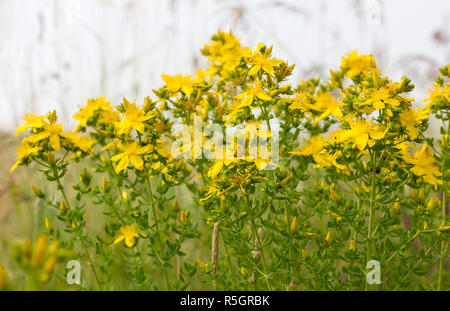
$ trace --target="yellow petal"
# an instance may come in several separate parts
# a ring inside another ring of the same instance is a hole
[[[266,72],[270,74],[274,74],[274,71],[272,66],[268,65],[266,66],[262,66],[262,69]]]
[[[143,123],[139,122],[138,122],[134,124],[135,129],[140,133],[143,134],[145,129],[145,125]]]
[[[253,102],[253,94],[248,94],[246,98],[243,100],[242,105],[243,106],[250,106]]]
[[[208,173],[208,177],[212,178],[216,177],[223,167],[223,161],[219,160],[211,167],[209,172]]]
[[[11,167],[10,172],[12,172],[19,166],[20,162],[20,160],[19,160]]]
[[[122,241],[122,239],[123,241],[125,237],[122,235],[120,236],[114,240],[113,245],[114,245]]]
[[[254,65],[250,70],[248,73],[248,75],[253,76],[251,75],[256,75],[259,71],[261,68],[261,66],[259,65]]]
[[[125,243],[127,247],[131,247],[130,248],[134,246],[135,242],[135,238],[130,236],[127,236],[125,239]]]
[[[376,140],[378,140],[384,138],[385,134],[385,131],[382,130],[378,128],[373,130],[370,133],[371,138],[372,138]]]
[[[58,134],[52,134],[50,137],[49,142],[50,146],[56,151],[59,151],[61,149],[60,142],[60,138]]]
[[[117,174],[121,171],[127,168],[129,163],[129,157],[127,156],[123,156],[121,160],[115,169],[115,170]]]
[[[368,142],[368,135],[366,134],[362,134],[364,135],[356,136],[355,139],[355,143],[361,151],[362,150],[366,147],[366,146]]]
[[[193,91],[193,90],[192,86],[183,85],[185,86],[181,86],[183,87],[181,88],[183,92],[187,95],[190,95]]]
[[[136,169],[141,170],[143,169],[143,161],[141,157],[135,155],[131,155],[130,158],[132,164]]]
[[[262,91],[260,91],[255,95],[259,98],[263,100],[266,100],[269,101],[273,99],[266,93]]]
[[[121,153],[119,154],[118,154],[112,157],[111,160],[114,161],[118,161],[124,157],[125,155],[125,153]]]

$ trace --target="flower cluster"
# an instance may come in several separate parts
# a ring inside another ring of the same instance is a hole
[[[17,150],[18,160],[10,170],[36,163],[48,181],[56,186],[57,196],[33,186],[33,191],[43,204],[49,208],[46,233],[66,247],[73,247],[78,257],[89,262],[91,269],[88,288],[109,289],[118,284],[111,275],[113,268],[122,269],[133,282],[133,289],[175,289],[198,288],[197,277],[219,289],[297,289],[413,289],[430,288],[445,289],[449,223],[446,213],[449,181],[449,68],[443,67],[424,105],[415,105],[409,94],[415,87],[406,76],[396,83],[382,74],[372,55],[361,55],[354,51],[343,57],[338,69],[330,71],[328,79],[309,79],[296,85],[286,83],[295,66],[272,56],[273,47],[261,43],[254,49],[242,46],[239,39],[231,33],[219,31],[201,51],[210,64],[193,75],[162,75],[163,85],[140,105],[125,98],[114,107],[105,97],[89,100],[73,117],[79,122],[72,132],[65,132],[54,111],[44,116],[28,113],[16,133],[27,133]],[[223,151],[225,156],[203,157],[201,153],[216,151],[218,146],[210,143],[211,131],[204,131],[196,139],[195,124],[200,119],[206,127],[244,125],[255,130],[256,135],[244,134],[241,140],[225,136],[218,138],[231,148]],[[178,123],[186,126],[185,136],[200,141],[201,148],[170,148],[182,135],[172,130]],[[384,270],[382,284],[366,284],[368,260],[379,260]],[[426,133],[431,114],[442,122],[440,139],[429,138]],[[259,138],[273,138],[270,143],[253,155],[250,147]],[[276,163],[266,154],[278,152]],[[211,262],[205,262],[205,252],[211,253]],[[78,182],[71,179],[77,172],[81,175]],[[276,136],[273,119],[279,126]],[[429,269],[436,262],[438,269]]]

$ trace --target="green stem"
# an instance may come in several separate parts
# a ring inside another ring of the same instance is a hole
[[[227,246],[224,239],[222,235],[221,234],[221,238],[224,250],[228,263],[229,270],[231,278],[234,288],[233,290],[237,290],[238,288],[236,284],[236,282],[234,276],[231,259],[229,255]]]
[[[442,145],[442,158],[443,174],[442,178],[443,182],[442,197],[442,225],[446,225],[446,205],[447,207],[446,200],[447,191],[446,187],[447,183],[446,178],[446,171],[447,173],[446,165],[448,150],[448,135],[450,131],[450,121],[447,127],[447,135],[445,145],[445,149]],[[446,253],[447,244],[445,240],[442,240],[441,245],[441,257],[439,263],[438,288],[437,286],[438,292],[443,290],[444,275],[445,251]]]
[[[372,253],[373,235],[372,237],[373,232],[372,229],[375,216],[374,213],[374,204],[376,191],[375,190],[376,167],[375,154],[371,153],[372,174],[371,179],[371,188],[369,208],[369,212],[368,233],[368,237],[367,256],[366,258],[368,263],[371,259]],[[365,287],[365,291],[369,290],[369,285],[366,281]]]
[[[157,216],[154,202],[152,189],[149,177],[148,172],[146,172],[146,183],[150,198],[151,205],[152,209],[152,212],[155,224],[157,240],[159,245],[159,255],[162,261],[162,254],[163,250],[162,248],[162,244],[159,233],[159,221]],[[169,279],[167,269],[164,267],[163,269],[167,290],[170,290]]]
[[[264,277],[266,281],[266,285],[267,285],[269,291],[273,291],[272,290],[270,283],[268,279],[267,269],[267,265],[266,263],[264,254],[262,246],[262,241],[261,241],[256,228],[256,225],[253,219],[252,218],[251,222],[253,234],[257,240],[260,253],[261,253],[261,257],[263,265],[264,273],[265,274]]]
[[[78,230],[75,231],[77,235],[80,240],[82,247],[93,272],[96,283],[97,289],[100,289],[100,283],[95,267],[91,258],[84,238],[82,233]],[[60,191],[63,197],[63,199],[66,205],[69,210],[72,210],[68,199],[63,186],[60,180],[59,174],[55,166],[52,167],[57,183],[57,187]]]

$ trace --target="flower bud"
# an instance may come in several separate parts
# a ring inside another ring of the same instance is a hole
[[[44,196],[43,192],[39,189],[33,185],[31,185],[32,190],[35,195],[39,198],[43,198]]]
[[[60,206],[61,212],[64,213],[67,211],[67,207],[64,201],[61,201]]]
[[[173,208],[175,212],[178,212],[180,208],[179,209],[179,204],[177,199],[175,199],[173,203]]]
[[[295,216],[292,221],[290,228],[290,233],[292,234],[296,232],[297,232],[298,228],[298,221],[296,216]]]
[[[47,240],[45,236],[44,235],[40,235],[37,239],[36,245],[33,254],[33,259],[32,264],[34,268],[36,268],[42,266],[44,262],[46,249],[47,245]]]
[[[419,193],[419,200],[422,201],[424,200],[425,196],[424,189],[422,188]]]
[[[105,177],[102,177],[101,187],[102,187],[103,192],[107,193],[109,190],[108,182],[107,181]]]
[[[83,184],[87,186],[89,186],[92,178],[92,176],[91,176],[86,168],[85,167],[83,171],[81,175],[80,173],[80,179]]]
[[[247,274],[247,269],[243,266],[242,265],[240,271],[243,276],[246,276]]]
[[[330,245],[332,240],[332,235],[331,231],[329,231],[326,236],[326,241],[328,245]]]
[[[188,214],[188,212],[183,210],[182,210],[180,214],[180,220],[182,224],[185,224],[187,220]]]
[[[49,218],[45,218],[45,222],[44,220],[46,230],[49,232],[53,231],[52,230],[52,226],[49,220],[47,219]]]
[[[395,200],[394,207],[395,213],[398,214],[400,213],[400,201],[398,198]]]
[[[122,197],[122,198],[124,201],[128,201],[129,199],[129,197],[127,192],[124,188],[121,193]]]
[[[48,155],[48,162],[50,165],[54,165],[56,163],[53,153],[49,151],[47,155]]]
[[[351,251],[355,251],[356,247],[355,241],[353,239],[350,241],[349,250]]]
[[[403,76],[401,82],[398,84],[397,91],[401,93],[403,92],[407,82],[407,80],[406,76]]]
[[[332,198],[335,203],[339,203],[339,197],[335,191],[331,188],[330,189],[330,193]]]
[[[431,197],[427,205],[427,207],[429,210],[433,210],[434,209],[435,201],[434,197]]]

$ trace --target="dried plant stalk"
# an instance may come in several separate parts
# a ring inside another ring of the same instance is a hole
[[[220,222],[216,222],[214,225],[212,240],[212,264],[213,266],[212,275],[215,275],[216,273],[218,261],[219,247],[219,232]]]

